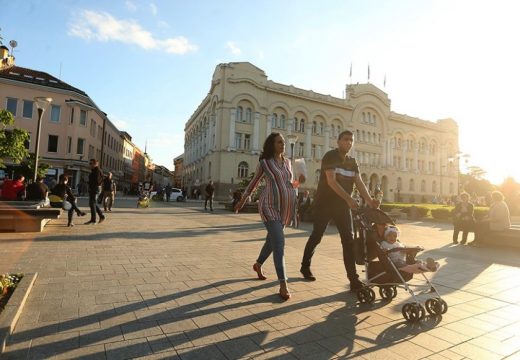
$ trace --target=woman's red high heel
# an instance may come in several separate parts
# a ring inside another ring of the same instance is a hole
[[[263,274],[262,269],[260,264],[256,263],[253,266],[253,270],[257,273],[258,279],[262,280],[266,280],[267,279],[265,275]]]

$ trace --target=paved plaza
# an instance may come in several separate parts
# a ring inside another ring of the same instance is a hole
[[[520,359],[520,250],[493,249],[451,245],[451,225],[437,223],[404,221],[400,223],[403,243],[423,245],[426,249],[419,258],[433,257],[441,263],[441,269],[430,277],[449,306],[448,312],[441,317],[427,317],[418,324],[406,324],[401,314],[401,306],[410,300],[410,295],[401,289],[392,302],[382,301],[378,295],[374,304],[359,305],[354,294],[350,293],[342,260],[340,240],[332,226],[315,254],[313,269],[318,281],[304,282],[299,273],[300,261],[311,224],[305,224],[299,229],[286,229],[286,261],[292,298],[285,303],[277,296],[278,286],[271,257],[265,264],[268,280],[257,281],[252,266],[264,241],[265,231],[258,214],[233,214],[217,207],[215,213],[205,212],[200,202],[154,204],[150,209],[135,209],[135,200],[120,200],[102,225],[82,225],[88,218],[75,218],[76,227],[67,229],[65,216],[48,224],[42,234],[0,234],[0,272],[37,272],[38,276],[15,330],[1,359],[267,359],[336,359]]]

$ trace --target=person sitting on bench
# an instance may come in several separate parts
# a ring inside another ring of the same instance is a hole
[[[500,232],[509,229],[511,226],[510,214],[508,206],[504,200],[504,197],[502,193],[498,191],[494,191],[491,196],[492,202],[487,216],[482,220],[477,222],[475,226],[475,237],[473,242],[467,244],[470,246],[481,246],[482,238],[487,237],[492,237],[494,232]]]

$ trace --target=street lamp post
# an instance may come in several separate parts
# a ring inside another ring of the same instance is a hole
[[[294,148],[296,141],[297,143],[298,137],[298,136],[294,134],[289,134],[288,136],[287,134],[287,139],[289,142],[291,149],[291,157],[290,155],[291,163],[294,158]]]
[[[36,104],[38,112],[38,118],[36,134],[35,155],[35,161],[34,168],[33,181],[36,182],[37,175],[38,171],[39,151],[40,138],[41,124],[41,120],[44,112],[48,106],[53,100],[52,98],[48,97],[35,97],[34,100]]]

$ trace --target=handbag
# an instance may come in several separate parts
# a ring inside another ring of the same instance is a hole
[[[53,208],[61,208],[64,210],[68,211],[72,208],[72,204],[69,201],[65,200],[59,196],[51,194],[52,195],[49,195],[50,206]]]

